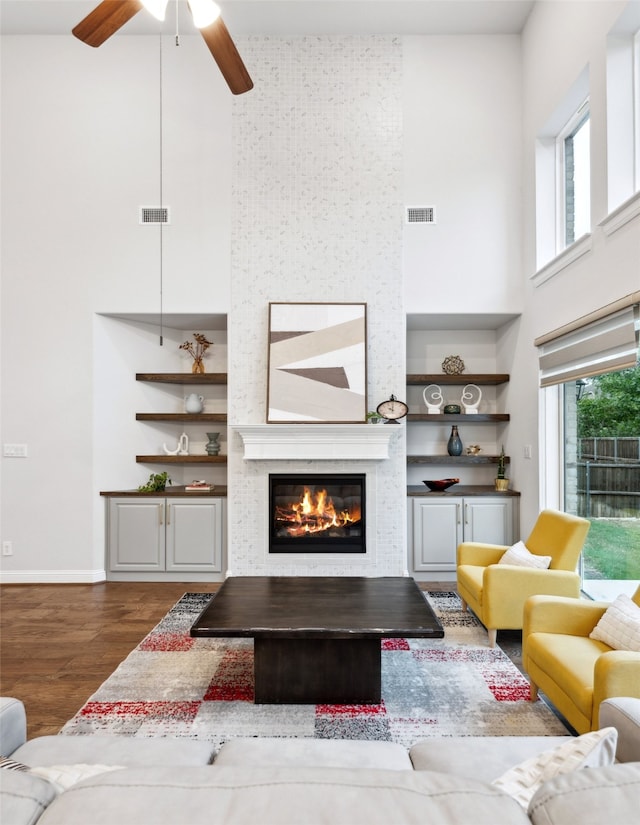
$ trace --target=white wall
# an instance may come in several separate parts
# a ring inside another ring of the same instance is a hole
[[[2,459],[1,539],[14,541],[14,556],[0,559],[4,580],[92,580],[102,566],[99,490],[117,483],[118,468],[100,469],[95,431],[94,387],[104,376],[93,371],[102,354],[93,350],[96,313],[159,311],[159,232],[136,224],[139,205],[154,205],[159,197],[159,150],[158,39],[132,36],[117,37],[96,51],[69,37],[6,37],[2,37],[2,443],[28,443],[28,459]],[[403,39],[403,108],[404,198],[406,205],[436,205],[439,219],[436,227],[406,227],[402,238],[406,312],[520,312],[521,318],[497,332],[496,369],[512,373],[504,405],[511,413],[507,447],[513,458],[512,485],[522,491],[522,526],[525,533],[538,510],[537,438],[537,365],[533,337],[638,289],[638,219],[610,237],[594,236],[593,253],[536,289],[528,280],[535,268],[533,141],[538,130],[587,62],[592,82],[594,220],[606,215],[605,37],[624,3],[537,3],[520,45],[515,37]],[[186,38],[176,50],[170,37],[164,40],[164,201],[172,208],[172,225],[164,230],[164,312],[229,312],[232,221],[231,183],[234,173],[231,116],[233,101],[200,38]],[[140,471],[131,457],[122,459],[121,485],[134,486]],[[132,373],[148,350],[130,335]],[[521,456],[525,444],[534,445],[532,463]],[[251,40],[241,44],[247,63],[251,64]],[[463,133],[468,114],[477,126]]]
[[[94,351],[94,317],[99,312],[159,312],[159,228],[138,225],[138,206],[159,204],[159,41],[155,38],[126,36],[93,50],[71,37],[2,37],[2,443],[28,443],[28,459],[3,459],[1,538],[13,541],[14,556],[1,558],[6,580],[94,580],[104,567],[100,490],[116,482],[115,474],[102,472],[95,455],[109,445],[110,436],[100,432],[95,444],[93,386],[117,398],[122,391],[118,382],[105,388],[102,371],[92,369],[102,356]],[[227,312],[229,299],[231,139],[230,126],[231,101],[228,91],[200,38],[183,37],[180,49],[172,46],[173,38],[164,39],[164,203],[171,207],[171,226],[164,228],[164,312]],[[119,486],[132,487],[149,475],[134,463],[132,452],[121,461]],[[140,368],[144,347],[132,341],[128,354],[132,376]],[[123,442],[119,427],[110,433],[115,445]]]
[[[404,228],[405,299],[408,313],[479,313],[520,312],[522,305],[521,258],[521,78],[519,37],[514,36],[404,37],[404,201],[407,206],[436,206],[436,225],[411,224]]]
[[[550,2],[536,4],[528,21],[522,40],[524,159],[523,191],[524,219],[523,255],[525,299],[518,337],[507,336],[505,342],[512,351],[517,370],[510,383],[510,393],[523,413],[513,417],[510,429],[512,449],[515,459],[514,471],[520,487],[528,493],[522,497],[522,526],[530,528],[540,505],[537,446],[538,442],[538,358],[533,342],[536,337],[604,306],[640,288],[640,221],[639,217],[608,238],[597,223],[607,215],[606,100],[606,37],[627,4],[623,2]],[[535,195],[535,139],[584,69],[589,73],[591,124],[591,179],[592,251],[536,287],[534,279],[536,268]],[[522,448],[526,444],[534,444],[533,462],[523,459]]]

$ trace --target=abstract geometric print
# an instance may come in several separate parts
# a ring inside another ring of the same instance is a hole
[[[364,423],[366,414],[366,304],[340,304],[270,303],[269,350],[268,422],[352,422]]]
[[[445,629],[445,639],[386,639],[382,641],[382,702],[368,705],[263,705],[254,703],[253,646],[252,639],[192,639],[188,631],[211,595],[187,593],[63,728],[62,734],[117,733],[143,737],[180,736],[211,741],[217,746],[234,737],[277,737],[366,739],[393,741],[408,747],[421,738],[447,736],[566,735],[567,729],[543,701],[529,702],[528,682],[499,647],[489,649],[486,633],[471,614],[462,611],[457,594],[429,592],[428,599]]]

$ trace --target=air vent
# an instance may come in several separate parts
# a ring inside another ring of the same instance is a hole
[[[161,224],[169,224],[169,207],[159,207],[140,207],[140,212],[139,223],[145,225],[150,224],[154,225]]]
[[[423,224],[436,224],[436,211],[434,206],[414,206],[406,208],[406,224],[413,224],[419,223]]]

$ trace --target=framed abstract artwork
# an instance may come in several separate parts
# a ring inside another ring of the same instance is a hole
[[[267,423],[365,423],[367,410],[366,327],[366,303],[269,303],[269,315]]]

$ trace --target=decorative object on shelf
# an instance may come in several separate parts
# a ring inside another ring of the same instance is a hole
[[[206,351],[214,343],[209,341],[203,333],[192,333],[196,342],[195,346],[191,341],[186,341],[182,344],[178,348],[185,350],[193,357],[192,373],[203,374],[205,373],[203,358]]]
[[[440,386],[435,384],[431,384],[423,389],[423,396],[424,402],[427,407],[428,414],[439,414],[444,399],[443,398]]]
[[[268,351],[267,423],[364,423],[367,410],[366,371],[367,344],[366,303],[273,303],[269,303]]]
[[[479,405],[482,398],[482,392],[480,388],[473,384],[467,384],[463,389],[461,400],[462,405],[464,406],[465,414],[477,414]]]
[[[189,439],[186,433],[184,431],[179,438],[178,449],[178,455],[184,456],[189,455]]]
[[[220,451],[220,445],[218,440],[219,436],[219,432],[207,432],[206,434],[209,440],[206,446],[206,451],[208,455],[218,455]]]
[[[188,448],[189,450],[189,439],[186,433],[184,431],[179,438],[176,450],[170,450],[164,442],[163,445],[163,449],[166,455],[173,456],[184,456],[189,455]]]
[[[185,411],[188,413],[192,413],[197,414],[203,412],[204,402],[204,397],[195,393],[190,393],[185,399]]]
[[[459,478],[447,478],[449,479],[433,480],[423,480],[423,483],[432,491],[439,491],[441,492],[458,483],[459,483]]]
[[[460,414],[461,410],[460,405],[456,404],[446,404],[443,410],[445,414]]]
[[[379,415],[376,411],[369,411],[366,415],[367,422],[373,424],[379,424],[384,422],[383,417]]]
[[[464,372],[465,365],[462,359],[457,355],[452,355],[446,357],[442,363],[442,369],[445,374],[452,375],[458,375]]]
[[[457,425],[452,425],[451,433],[447,445],[447,451],[450,456],[460,456],[463,448],[462,442],[458,433]]]
[[[210,491],[214,489],[214,485],[210,484],[205,480],[195,480],[185,486],[185,491],[196,492],[206,492]]]
[[[408,412],[408,408],[407,404],[399,400],[392,394],[389,399],[379,404],[377,408],[377,413],[385,419],[386,419],[385,423],[399,423],[399,419],[400,419],[406,416]]]
[[[481,451],[481,447],[478,445],[471,445],[466,448],[466,454],[469,455],[478,455]]]
[[[506,459],[504,450],[504,446],[502,446],[500,456],[499,454],[498,463],[497,476],[495,480],[495,489],[498,491],[506,491],[509,487],[509,480],[505,476],[505,469]]]
[[[165,490],[167,483],[171,484],[171,479],[166,471],[161,473],[151,474],[147,483],[138,487],[138,491],[143,492],[161,492]]]

